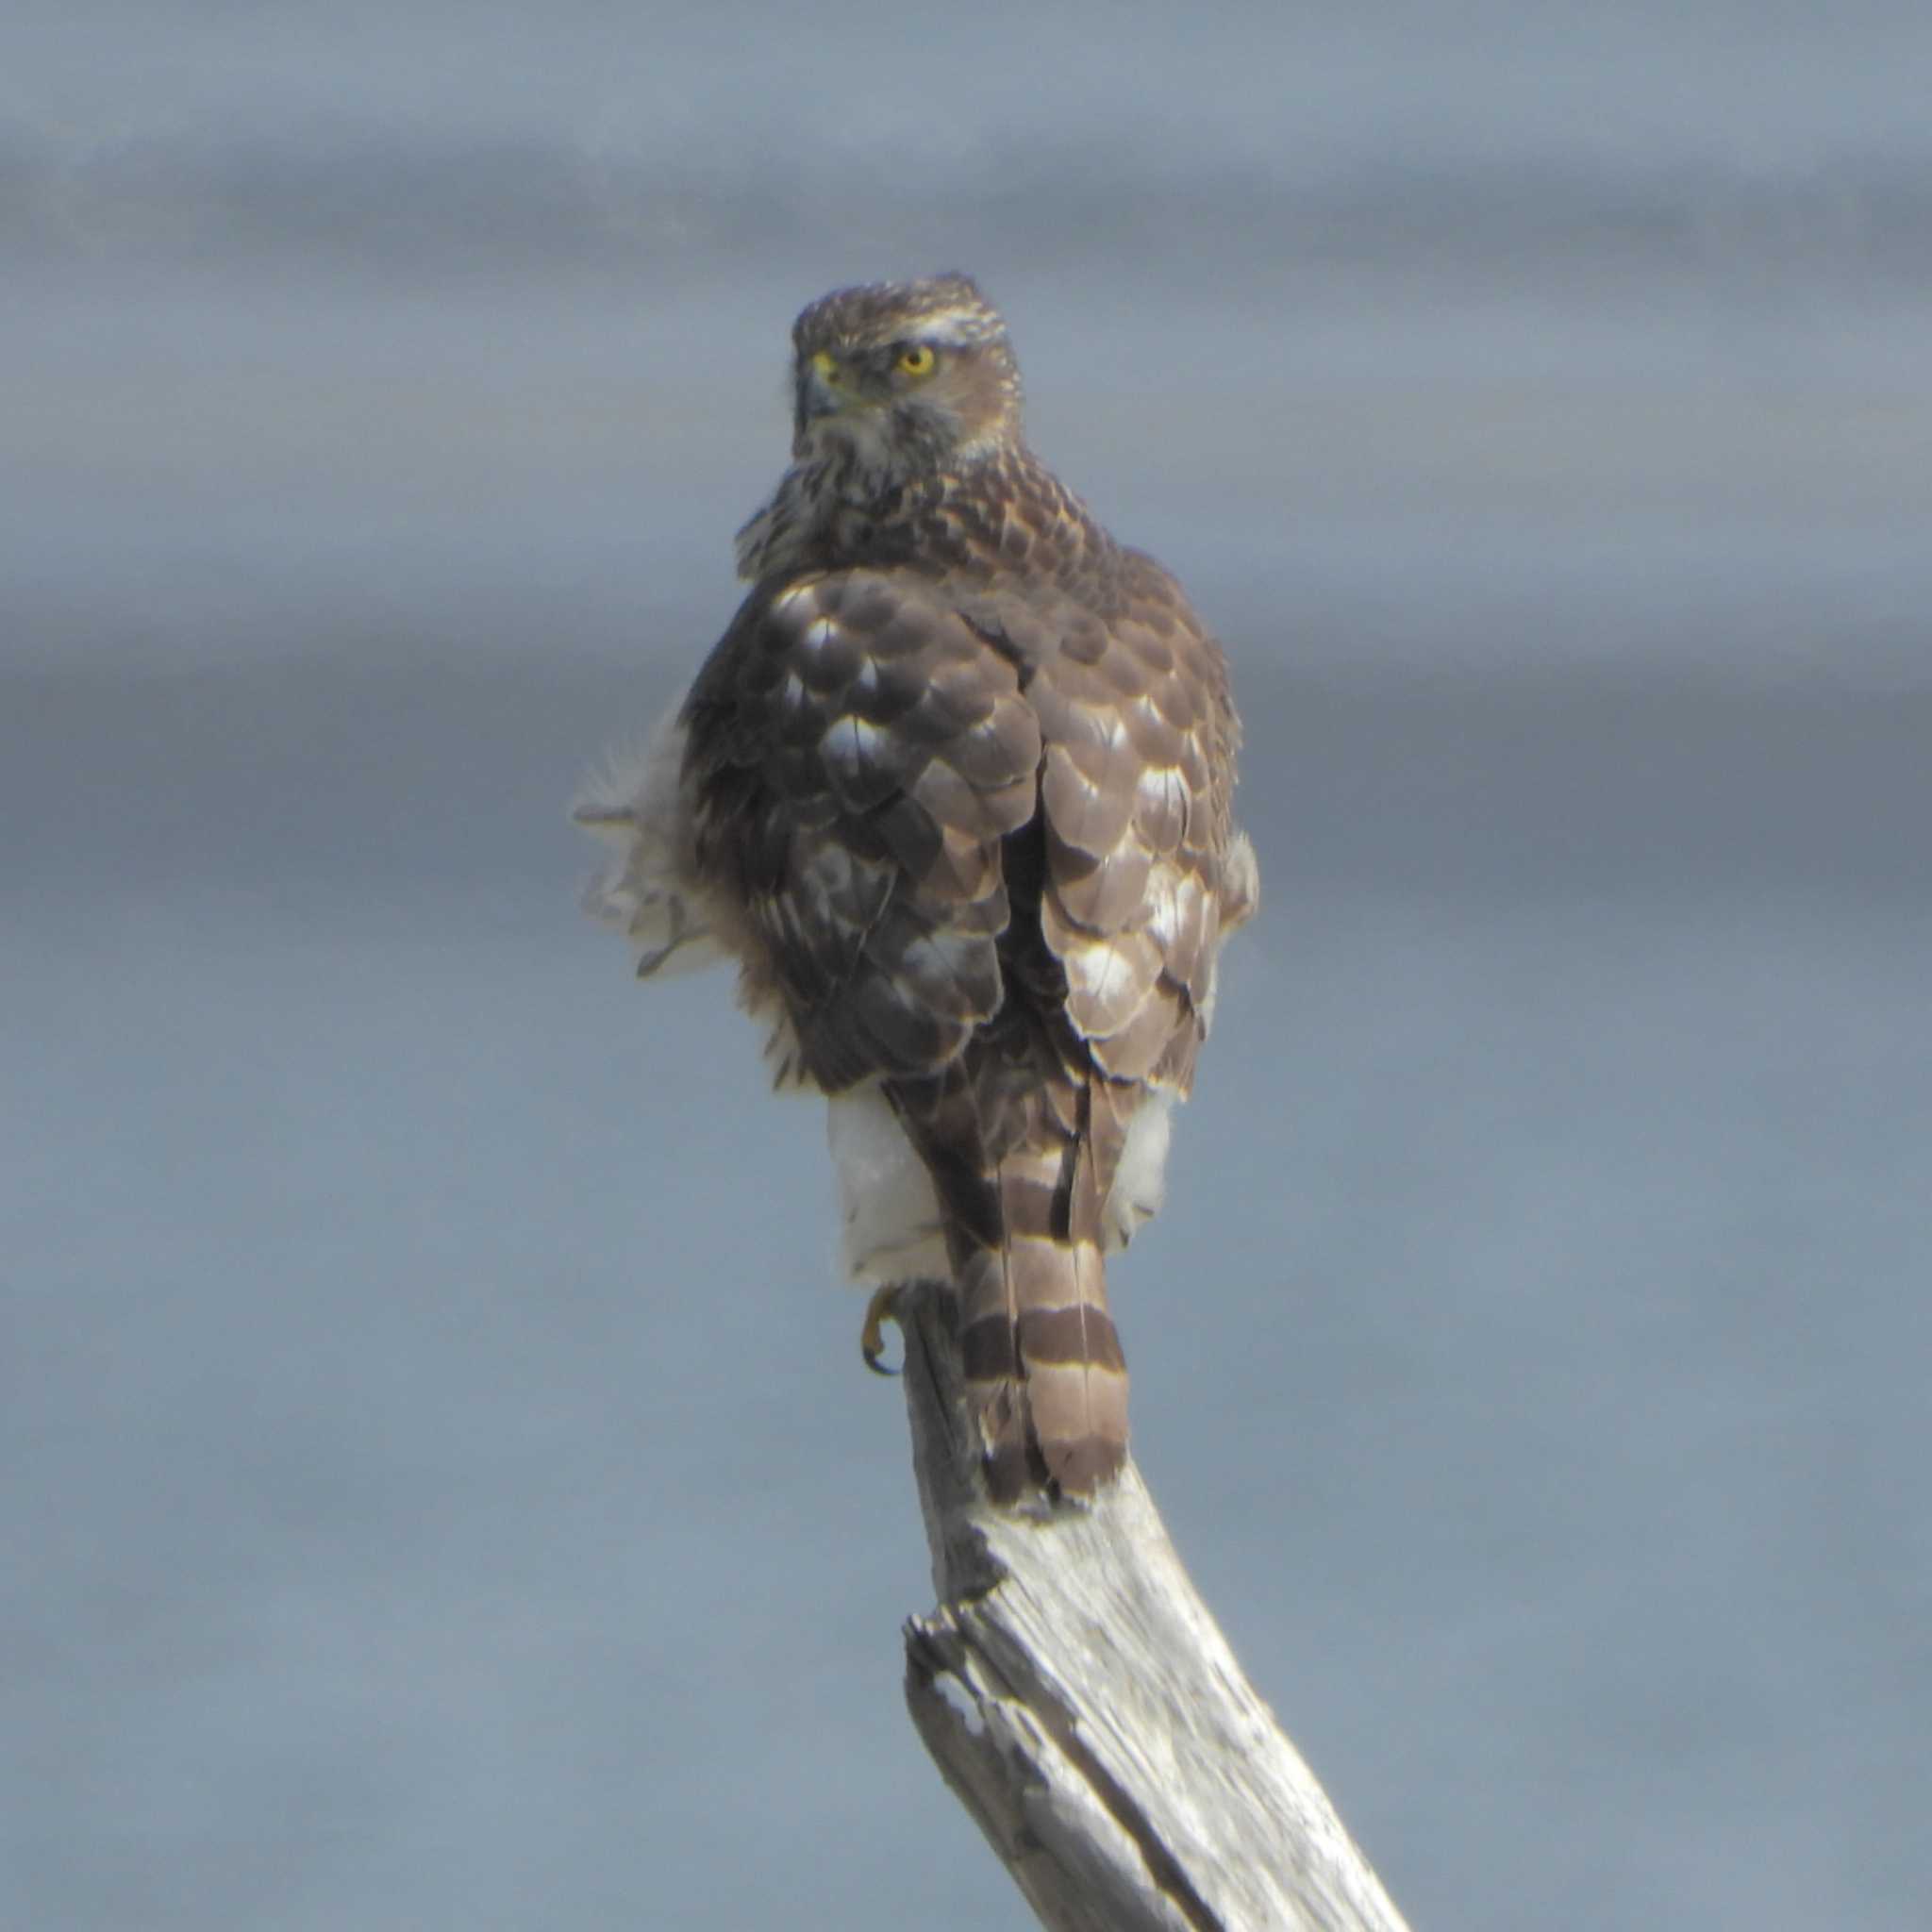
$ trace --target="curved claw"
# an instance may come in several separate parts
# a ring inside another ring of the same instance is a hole
[[[869,1301],[860,1337],[861,1354],[867,1367],[875,1374],[889,1377],[897,1375],[901,1372],[883,1363],[883,1324],[888,1321],[898,1324],[896,1303],[897,1284],[889,1284],[875,1291]]]

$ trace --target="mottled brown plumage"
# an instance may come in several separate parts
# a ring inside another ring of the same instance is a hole
[[[1028,451],[1020,431],[1020,383],[1002,320],[964,276],[838,291],[797,320],[793,464],[738,541],[749,592],[642,776],[615,779],[581,814],[624,848],[600,904],[639,941],[647,973],[687,949],[721,948],[738,960],[744,1004],[772,1024],[778,1075],[832,1095],[858,1265],[876,1277],[904,1278],[915,1252],[953,1278],[989,1489],[995,1499],[1089,1491],[1122,1466],[1126,1438],[1124,1365],[1107,1303],[1103,1256],[1157,1206],[1167,1102],[1187,1093],[1211,1011],[1218,945],[1255,904],[1256,868],[1231,816],[1237,727],[1222,653],[1160,565],[1114,541]],[[918,1161],[908,1179],[873,1140],[840,1139],[846,1101],[884,1104]],[[864,1198],[874,1184],[904,1194],[904,1213]]]

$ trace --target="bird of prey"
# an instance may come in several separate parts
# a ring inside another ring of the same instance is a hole
[[[721,955],[736,962],[741,1004],[768,1028],[775,1081],[826,1096],[849,1267],[875,1291],[861,1341],[874,1365],[892,1288],[914,1278],[949,1280],[956,1294],[969,1405],[988,1494],[1004,1505],[1088,1495],[1121,1470],[1126,1452],[1126,1379],[1102,1262],[1160,1205],[1171,1103],[1188,1093],[1213,1009],[1218,949],[1257,903],[1257,865],[1231,815],[1239,730],[1223,654],[1165,569],[1112,539],[1024,441],[1019,375],[1003,318],[967,276],[947,275],[838,290],[806,308],[794,325],[792,460],[769,500],[737,535],[737,569],[751,588],[688,693],[638,758],[608,770],[575,814],[616,847],[591,908],[633,940],[645,978]]]

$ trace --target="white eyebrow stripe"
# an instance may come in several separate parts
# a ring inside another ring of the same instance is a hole
[[[911,332],[915,340],[933,342],[937,345],[958,347],[985,342],[992,334],[983,314],[975,310],[957,308],[937,311],[919,317]]]

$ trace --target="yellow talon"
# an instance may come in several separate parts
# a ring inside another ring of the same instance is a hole
[[[887,1376],[896,1375],[899,1371],[886,1367],[882,1360],[884,1345],[882,1329],[885,1322],[891,1321],[898,1324],[896,1302],[898,1284],[888,1284],[877,1289],[870,1298],[861,1332],[861,1353],[867,1367],[876,1374]]]

